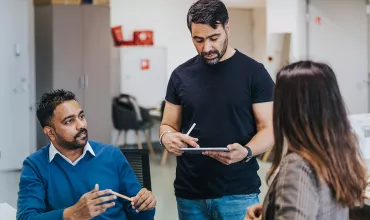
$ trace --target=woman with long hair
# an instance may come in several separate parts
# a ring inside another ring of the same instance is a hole
[[[275,142],[275,157],[271,168],[267,176],[267,181],[271,184],[263,205],[257,205],[248,209],[246,219],[309,219],[348,220],[349,208],[362,204],[361,194],[366,187],[366,168],[363,162],[356,138],[351,129],[343,99],[333,70],[325,64],[308,61],[302,61],[284,67],[277,75],[274,99],[274,108],[273,119]]]

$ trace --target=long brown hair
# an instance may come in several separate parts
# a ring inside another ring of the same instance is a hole
[[[284,154],[284,140],[288,146],[288,152],[295,152],[305,159],[314,169],[319,179],[326,182],[333,190],[336,200],[341,204],[345,206],[351,207],[361,202],[361,194],[366,186],[366,171],[355,135],[352,133],[346,110],[334,72],[330,67],[324,64],[310,61],[302,61],[284,67],[277,75],[274,99],[274,106],[273,121],[275,141],[275,157],[271,168],[267,176],[268,182],[277,170]]]

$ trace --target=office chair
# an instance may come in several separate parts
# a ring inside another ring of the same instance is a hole
[[[134,130],[137,138],[138,148],[142,150],[142,144],[139,135],[139,131],[142,131],[144,134],[146,139],[147,145],[151,155],[155,155],[149,134],[149,130],[153,127],[153,122],[148,110],[139,106],[137,103],[135,98],[129,95],[125,94],[121,94],[113,99],[112,108],[112,115],[114,128],[119,131],[116,141],[116,146],[122,133],[124,134],[124,139],[123,148],[126,144],[127,135],[127,131]]]
[[[123,153],[134,172],[142,186],[143,187],[151,191],[152,191],[151,183],[150,166],[149,158],[149,154],[148,150],[142,149],[121,149],[122,154]]]

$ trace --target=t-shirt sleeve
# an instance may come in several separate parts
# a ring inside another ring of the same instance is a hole
[[[275,84],[270,75],[262,64],[261,65],[254,74],[253,76],[251,89],[252,95],[252,102],[253,104],[267,102],[273,101],[274,88]]]
[[[178,82],[177,77],[175,72],[173,72],[169,80],[167,88],[165,100],[169,102],[176,105],[180,105],[180,100],[178,92]]]

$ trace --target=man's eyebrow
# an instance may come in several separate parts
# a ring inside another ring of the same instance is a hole
[[[69,119],[71,119],[75,117],[74,115],[70,115],[66,117],[61,121],[64,122]]]
[[[213,34],[209,36],[206,37],[206,39],[218,36],[222,35],[220,33],[216,33],[214,34]],[[193,36],[193,40],[194,39],[204,40],[205,38],[197,36]]]

